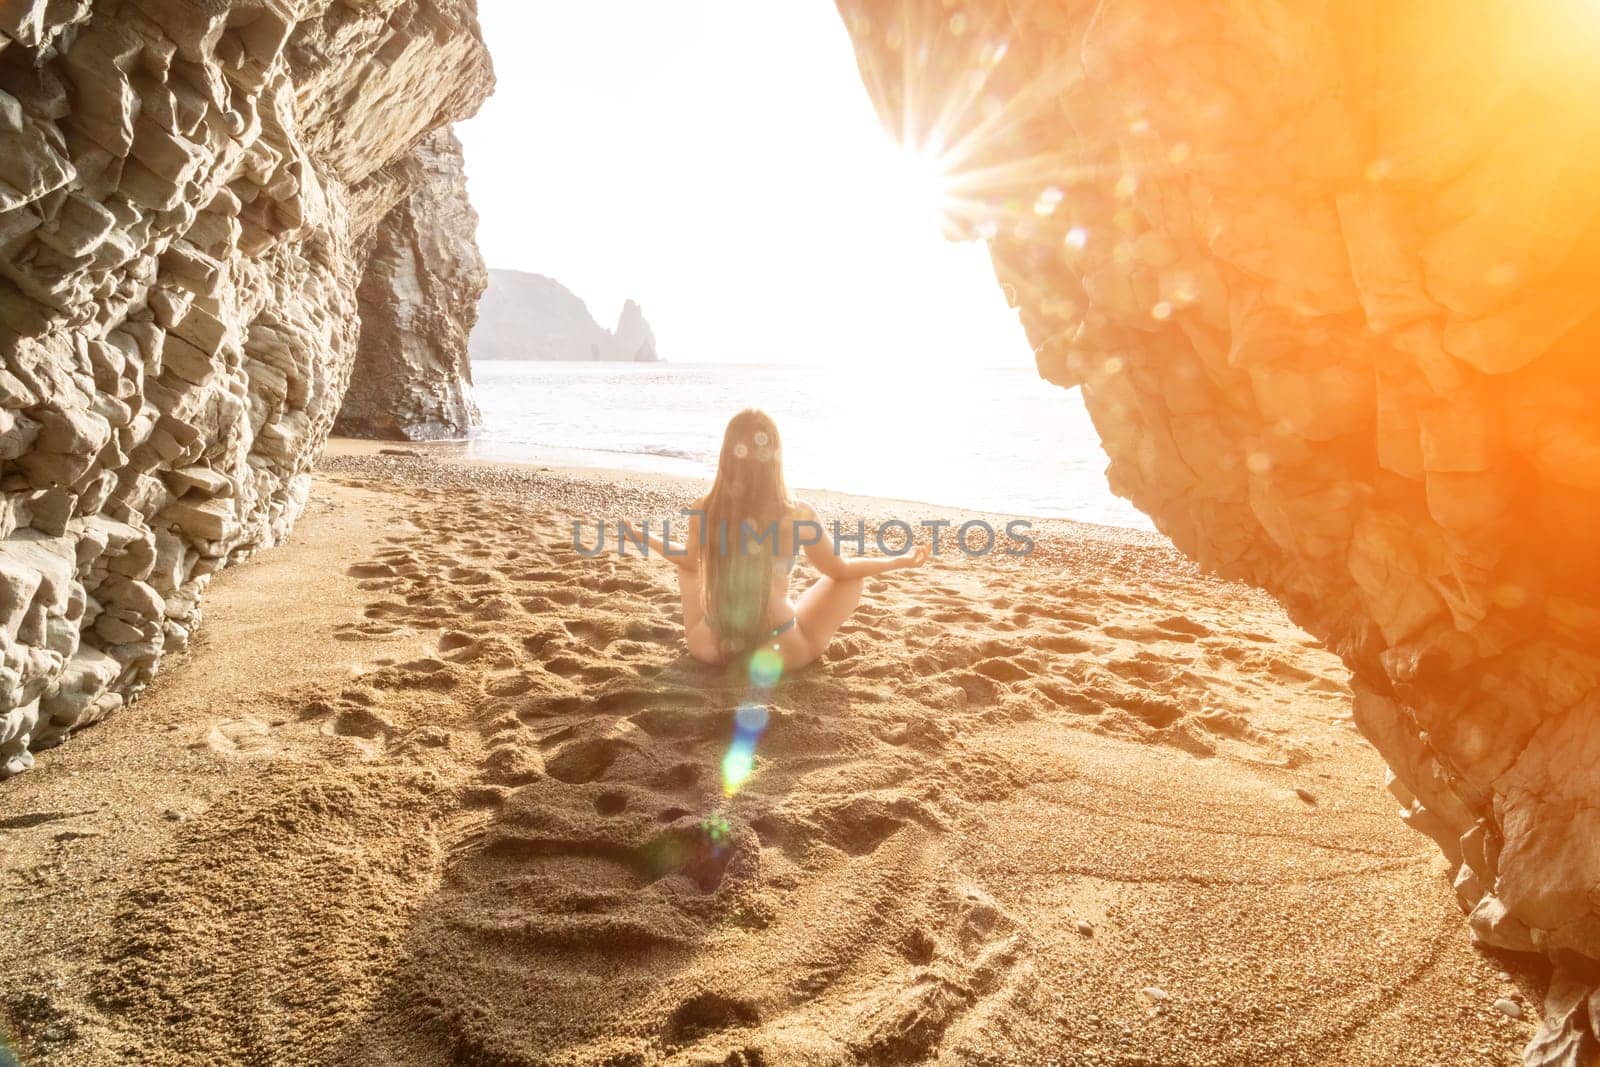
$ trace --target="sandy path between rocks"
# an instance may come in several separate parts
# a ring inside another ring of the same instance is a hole
[[[750,678],[702,667],[682,655],[671,567],[639,558],[583,560],[570,547],[571,516],[660,514],[689,492],[679,483],[440,462],[425,456],[332,459],[292,542],[218,577],[195,649],[171,660],[140,704],[41,757],[39,768],[0,787],[0,1006],[29,1063],[960,1064],[1515,1064],[1532,1028],[1493,1009],[1496,997],[1535,998],[1534,977],[1500,978],[1503,962],[1473,951],[1433,846],[1398,823],[1379,760],[1351,728],[1343,670],[1258,593],[1204,577],[1149,537],[1044,523],[1038,558],[1017,562],[950,560],[876,580],[824,663],[778,683],[749,779],[729,797],[720,770]]]

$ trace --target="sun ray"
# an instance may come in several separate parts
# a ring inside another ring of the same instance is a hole
[[[877,27],[894,58],[883,63],[857,51],[863,76],[872,87],[882,121],[901,147],[905,162],[898,177],[909,198],[938,219],[947,236],[959,239],[991,236],[1001,225],[1068,206],[1073,188],[1119,180],[1133,170],[1122,160],[1098,160],[1068,148],[1043,152],[1030,147],[1029,127],[1084,75],[1074,67],[1017,85],[1004,84],[1011,27],[990,23],[967,25],[968,16],[939,5],[903,0]],[[972,69],[970,76],[951,78],[947,66]]]

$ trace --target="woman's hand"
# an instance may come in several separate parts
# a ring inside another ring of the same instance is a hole
[[[927,545],[915,545],[911,552],[898,558],[895,562],[895,569],[910,569],[919,567],[926,564],[931,554],[931,547]]]
[[[625,519],[619,519],[618,523],[624,537],[636,544],[642,540],[648,547],[646,555],[653,553],[665,558],[681,570],[696,571],[699,565],[696,555],[690,552],[687,546],[669,542],[649,531],[648,525],[642,530]]]

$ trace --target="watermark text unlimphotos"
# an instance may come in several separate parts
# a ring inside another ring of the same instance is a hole
[[[812,520],[792,520],[788,542],[797,552],[808,546],[830,542],[835,554],[844,555],[848,545],[856,556],[865,555],[872,544],[884,555],[896,557],[912,553],[917,529],[929,531],[931,554],[939,557],[951,542],[968,558],[987,556],[997,551],[1010,557],[1031,555],[1036,544],[1028,534],[1032,522],[1018,518],[1005,523],[1003,540],[992,524],[978,518],[958,524],[943,519],[921,520],[915,523],[891,518],[869,528],[864,519],[856,521],[853,528],[837,520],[826,524]],[[781,523],[774,521],[761,526],[746,519],[735,532],[724,522],[715,530],[707,530],[702,511],[687,509],[680,512],[687,527],[699,528],[701,548],[712,547],[723,554],[778,552]],[[572,521],[572,546],[582,557],[594,558],[611,551],[624,556],[631,547],[642,555],[651,554],[650,523],[594,521],[592,531],[586,533],[584,520]],[[672,543],[672,520],[662,520],[658,534],[665,554],[675,557],[687,555],[689,548]],[[608,539],[608,525],[614,536]]]

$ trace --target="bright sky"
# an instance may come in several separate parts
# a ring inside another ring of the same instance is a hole
[[[579,294],[602,325],[612,326],[625,297],[640,302],[665,358],[675,361],[872,362],[899,367],[1032,364],[1031,352],[1014,313],[1006,307],[981,243],[951,244],[942,239],[930,179],[883,132],[858,76],[848,36],[831,3],[736,0],[479,0],[480,18],[497,67],[498,89],[477,118],[461,126],[472,198],[481,217],[479,240],[489,265],[550,275]]]

